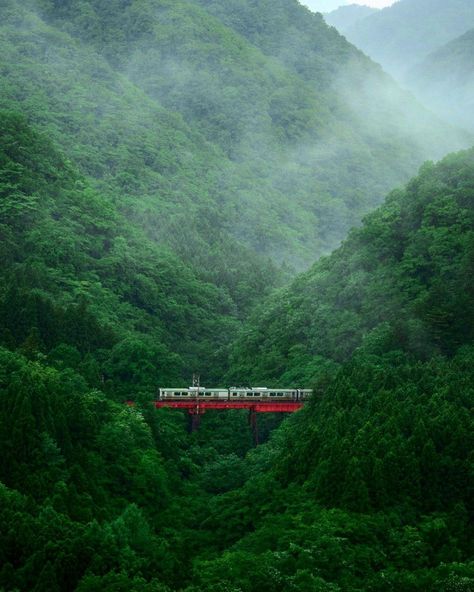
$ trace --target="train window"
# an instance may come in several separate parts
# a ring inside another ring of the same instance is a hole
[[[179,396],[182,394],[179,392],[174,392],[174,396]]]

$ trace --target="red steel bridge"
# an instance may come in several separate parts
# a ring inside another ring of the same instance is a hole
[[[303,406],[303,402],[278,401],[274,402],[260,401],[216,401],[196,399],[184,401],[154,401],[155,408],[170,408],[187,410],[190,415],[190,431],[192,432],[199,428],[201,416],[208,410],[216,410],[245,409],[249,411],[249,424],[252,430],[255,445],[258,445],[259,441],[257,413],[291,413],[297,411]]]
[[[156,408],[169,408],[186,410],[190,417],[190,432],[194,431],[199,427],[201,416],[208,410],[246,409],[249,413],[249,424],[252,430],[255,444],[258,444],[258,432],[257,413],[291,413],[301,409],[304,403],[311,395],[312,391],[308,389],[283,389],[251,388],[209,389],[197,386],[186,389],[159,388],[158,400],[153,403]]]

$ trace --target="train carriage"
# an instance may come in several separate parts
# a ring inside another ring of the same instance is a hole
[[[267,400],[292,401],[300,401],[308,399],[312,393],[312,389],[278,389],[263,387],[246,387],[214,388],[196,387],[180,388],[160,388],[158,394],[159,400],[174,400],[191,399],[214,400]]]

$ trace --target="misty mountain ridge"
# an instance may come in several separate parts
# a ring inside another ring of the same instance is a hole
[[[430,53],[474,27],[474,3],[470,0],[400,0],[391,6],[383,9],[361,20],[344,32],[346,38],[357,46],[397,79],[402,79],[409,69],[427,57]]]
[[[408,72],[406,81],[423,103],[425,104],[445,120],[465,129],[474,130],[474,28],[460,37],[450,42],[430,55],[421,63]]]
[[[347,4],[349,5],[344,5],[329,13],[324,14],[325,21],[331,26],[335,27],[340,33],[345,34],[345,31],[361,20],[379,11],[379,9],[367,6],[356,4]]]
[[[259,256],[300,269],[310,264],[315,257],[334,248],[351,226],[381,198],[385,191],[407,177],[424,158],[435,158],[468,142],[432,118],[321,19],[292,0],[266,3],[194,1],[97,2],[63,4],[45,0],[31,4],[42,13],[39,20],[22,5],[23,27],[18,19],[19,3],[8,2],[2,29],[5,42],[3,106],[8,107],[14,99],[35,123],[54,128],[57,139],[89,176],[116,193],[129,214],[144,225],[151,238],[171,247],[213,282],[229,235]],[[119,121],[117,136],[122,139],[120,152],[109,133],[97,134],[98,126],[105,129],[111,117],[110,102]],[[86,98],[74,90],[77,70],[91,92]],[[175,128],[180,128],[179,153],[170,147]],[[36,43],[36,52],[24,51],[24,44]],[[160,141],[159,149],[153,145],[151,130]],[[59,83],[64,88],[59,98],[54,95]],[[152,157],[137,148],[146,145]]]
[[[452,356],[464,345],[471,344],[474,339],[474,283],[472,277],[474,261],[474,149],[448,156],[437,164],[426,163],[405,188],[391,191],[383,205],[365,218],[361,228],[353,230],[340,248],[318,262],[307,272],[298,276],[288,288],[274,294],[257,312],[236,345],[233,355],[233,372],[280,383],[290,381],[315,382],[355,355],[382,355],[393,350],[405,351],[415,358],[425,360],[438,355]]]

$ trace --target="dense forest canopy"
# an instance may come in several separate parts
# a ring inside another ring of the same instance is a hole
[[[315,380],[320,371],[348,361],[357,351],[379,355],[397,348],[424,360],[440,355],[452,356],[461,345],[470,343],[474,337],[473,297],[474,229],[474,150],[445,158],[437,165],[426,163],[418,176],[402,190],[396,190],[389,195],[384,205],[366,218],[362,227],[353,231],[339,249],[330,256],[322,259],[307,272],[299,276],[287,287],[278,292],[258,310],[234,352],[233,371],[276,380]]]
[[[152,240],[163,242],[204,273],[204,279],[225,283],[223,268],[229,259],[241,276],[241,259],[252,260],[259,269],[267,265],[260,256],[297,269],[310,265],[318,255],[335,247],[354,223],[398,183],[406,179],[426,157],[435,158],[452,149],[468,145],[472,140],[447,128],[396,87],[380,70],[324,23],[322,17],[311,13],[293,0],[274,2],[166,2],[162,0],[64,3],[36,2],[32,11],[27,3],[6,1],[0,30],[3,81],[0,98],[2,108],[19,108],[35,124],[48,131],[66,153],[104,191],[112,192],[118,207],[143,227]],[[229,237],[251,255],[229,247]]]
[[[473,474],[474,320],[474,148],[426,164],[406,183],[424,160],[473,143],[470,132],[442,123],[322,19],[293,0],[26,0],[3,0],[0,9],[0,592],[87,592],[470,592],[474,589]],[[196,369],[208,387],[247,383],[313,388],[314,397],[294,415],[270,414],[258,418],[262,446],[254,447],[245,411],[207,412],[198,431],[189,434],[186,414],[152,406],[158,386],[184,385]],[[401,5],[419,6],[421,0],[402,0]]]

